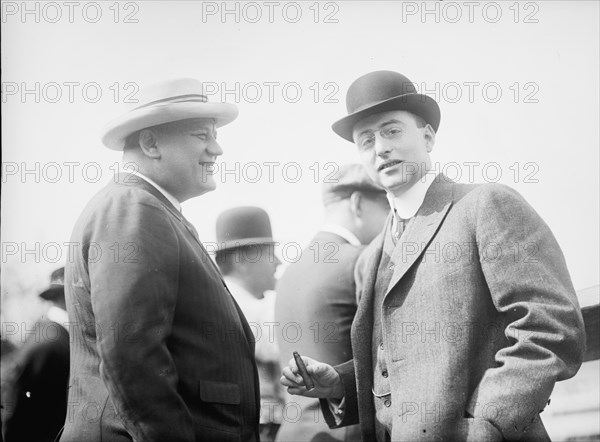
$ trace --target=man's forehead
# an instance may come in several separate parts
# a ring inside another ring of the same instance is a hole
[[[375,114],[365,118],[356,123],[353,129],[355,135],[365,130],[372,129],[376,129],[387,122],[397,121],[398,122],[409,122],[413,118],[410,112],[399,110],[394,110]]]

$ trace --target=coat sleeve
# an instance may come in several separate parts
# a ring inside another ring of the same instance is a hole
[[[184,401],[177,391],[178,373],[167,343],[171,335],[175,306],[177,302],[179,270],[179,245],[173,220],[163,207],[150,201],[143,200],[133,204],[111,203],[102,217],[91,224],[90,243],[87,259],[89,270],[92,307],[95,316],[97,331],[97,348],[101,359],[100,372],[116,410],[126,429],[135,441],[191,441],[195,438],[192,417]]]
[[[338,428],[360,423],[359,422],[356,383],[354,365],[354,361],[352,360],[333,367],[340,375],[343,387],[344,395],[344,403],[342,421],[337,425],[336,420],[330,409],[330,405],[328,401],[324,399],[320,399],[320,406],[326,422],[330,428]]]
[[[484,416],[498,428],[507,440],[519,440],[546,405],[555,383],[573,376],[580,367],[585,347],[584,327],[577,299],[562,252],[549,228],[528,203],[514,190],[498,185],[486,185],[478,196],[475,233],[481,267],[495,307],[504,316],[504,334],[510,343],[495,354],[496,366],[487,370],[470,398],[467,410],[474,417]]]

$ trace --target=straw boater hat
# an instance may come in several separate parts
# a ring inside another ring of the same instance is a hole
[[[176,121],[194,118],[210,118],[214,119],[216,127],[221,127],[233,121],[238,115],[237,105],[229,103],[210,102],[204,92],[202,83],[195,79],[184,78],[164,81],[150,85],[141,89],[138,94],[139,102],[128,112],[109,122],[102,131],[102,141],[104,145],[113,150],[123,150],[126,137],[142,129]]]
[[[261,208],[247,206],[249,207],[237,207],[226,211],[220,214],[216,223],[217,253],[244,247],[266,244],[274,244],[269,216],[266,211]]]
[[[440,110],[437,102],[429,96],[418,93],[413,83],[406,77],[399,73],[391,71],[375,71],[362,76],[352,83],[347,92],[346,98],[347,116],[335,122],[332,126],[334,132],[348,141],[353,142],[353,129],[356,123],[372,115],[383,112],[395,110],[405,110],[421,117],[437,132],[441,117]]]

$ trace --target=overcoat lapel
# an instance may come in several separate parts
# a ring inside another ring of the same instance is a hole
[[[374,240],[374,246],[364,269],[362,283],[362,294],[359,300],[357,311],[352,327],[352,344],[355,370],[356,386],[359,404],[359,417],[363,430],[367,429],[367,434],[374,434],[374,412],[371,394],[371,386],[373,377],[371,343],[373,328],[373,310],[375,286],[375,282],[379,265],[382,255],[384,238],[390,228],[386,227],[383,233]],[[385,226],[389,226],[391,218],[389,216]]]
[[[389,231],[387,226],[383,233],[376,238],[376,246],[368,259],[362,281],[362,293],[359,301],[353,326],[356,330],[356,336],[357,348],[361,348],[370,347],[373,324],[373,303],[377,273],[383,250],[384,237]],[[389,216],[385,224],[388,226],[391,219]]]
[[[440,174],[435,179],[428,191],[421,207],[413,220],[396,245],[392,257],[392,261],[395,265],[393,274],[385,298],[391,291],[402,278],[408,270],[421,256],[440,227],[453,201],[453,183],[445,176]]]
[[[172,215],[182,223],[186,229],[202,249],[206,259],[216,272],[232,300],[234,304],[241,322],[242,330],[248,344],[248,349],[253,359],[254,357],[255,339],[251,329],[241,309],[235,299],[231,294],[222,276],[220,271],[207,252],[200,240],[197,231],[189,221],[183,217],[182,213],[174,207],[172,203],[157,189],[152,185],[142,178],[126,173],[119,173],[115,180],[118,183],[126,185],[138,187],[143,189],[150,193],[162,202]]]

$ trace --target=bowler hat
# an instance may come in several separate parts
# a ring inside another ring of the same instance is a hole
[[[220,127],[233,121],[238,116],[238,110],[236,104],[215,102],[211,103],[204,92],[202,83],[196,79],[186,78],[180,78],[160,82],[141,88],[138,94],[138,104],[128,112],[109,122],[102,131],[102,141],[104,145],[113,150],[123,150],[126,137],[142,129],[176,121],[195,118],[210,118],[214,119],[216,127]]]
[[[346,98],[347,116],[335,122],[332,126],[333,131],[346,140],[353,142],[353,129],[356,123],[369,116],[386,111],[399,110],[405,110],[421,117],[437,132],[441,117],[438,103],[429,96],[417,93],[416,87],[408,78],[399,73],[391,71],[376,71],[364,75],[353,82],[347,92]]]
[[[216,223],[217,253],[242,247],[261,244],[274,244],[269,216],[266,211],[258,207],[245,206],[230,209],[220,214]]]
[[[373,182],[367,173],[364,167],[360,164],[347,164],[339,167],[337,171],[323,184],[322,197],[323,203],[326,207],[330,203],[335,201],[349,198],[354,191],[360,191],[370,195],[379,195],[385,198],[386,191],[381,187]]]
[[[61,296],[64,296],[64,267],[62,267],[52,272],[50,280],[50,286],[38,295],[42,298],[50,301],[55,300]]]

